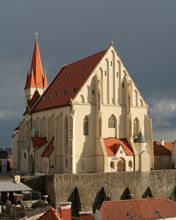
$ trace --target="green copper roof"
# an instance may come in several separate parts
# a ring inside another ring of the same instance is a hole
[[[136,143],[146,143],[145,139],[141,131],[140,131],[137,137],[134,141]]]

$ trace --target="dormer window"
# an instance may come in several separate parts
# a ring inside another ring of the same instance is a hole
[[[49,95],[49,99],[53,98],[52,97],[52,95]]]
[[[66,76],[70,75],[70,73],[71,72],[67,71],[65,73]]]
[[[86,65],[85,63],[83,66],[83,69],[87,69],[88,67],[87,63]]]

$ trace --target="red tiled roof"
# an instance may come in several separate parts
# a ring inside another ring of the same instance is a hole
[[[27,75],[25,87],[25,89],[34,88],[47,88],[48,86],[47,80],[44,78],[46,78],[46,74],[44,74],[42,64],[40,53],[39,44],[38,45],[38,40],[36,39],[33,53],[32,60],[31,64],[30,71]]]
[[[52,208],[49,210],[40,217],[39,216],[38,220],[61,220],[60,216],[59,215],[55,209],[53,208]]]
[[[53,137],[48,144],[46,148],[42,154],[41,156],[44,157],[50,157],[50,156],[52,153],[54,149],[54,141],[55,137]]]
[[[117,152],[118,151],[120,146],[122,146],[124,151],[125,151],[126,155],[131,156],[135,155],[134,154],[134,153],[130,145],[127,140],[128,139],[122,138],[119,139],[115,138],[104,138],[104,142],[106,149],[108,157],[109,156],[115,156]]]
[[[47,141],[46,137],[40,137],[36,136],[31,138],[33,146],[33,147],[35,150],[41,147],[45,144],[47,143]]]
[[[164,142],[164,146],[169,150],[172,151],[173,148],[175,144],[175,142]]]
[[[39,101],[34,108],[33,111],[34,112],[40,111],[61,106],[69,105],[71,99],[73,99],[76,95],[85,82],[89,76],[106,53],[107,49],[93,55],[66,66],[62,68],[50,85]]]
[[[109,201],[104,201],[102,207],[100,208],[101,218],[103,220],[110,220],[108,219],[115,220],[126,220],[133,219],[138,220],[145,219],[149,220],[156,219],[163,219],[167,217],[176,217],[176,203],[168,199],[162,198],[157,199],[153,198],[145,198],[147,199],[129,200]]]
[[[171,150],[168,148],[172,145],[168,145],[166,146],[170,146],[166,148],[164,145],[162,145],[160,141],[154,141],[153,144],[154,151],[154,155],[161,155],[159,156],[164,155],[171,155]]]

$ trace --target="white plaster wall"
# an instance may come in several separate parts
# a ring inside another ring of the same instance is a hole
[[[73,159],[73,163],[74,167],[73,168],[74,172],[94,172],[96,164],[95,165],[96,143],[96,131],[95,120],[96,122],[95,113],[95,106],[86,105],[86,104],[82,105],[78,105],[74,105],[75,110],[74,121],[75,121],[74,126],[75,124],[74,134],[74,138]],[[85,136],[83,133],[83,123],[85,116],[88,116],[89,122],[89,128],[88,135]]]
[[[20,160],[19,155],[19,149],[17,141],[18,143],[19,133],[18,131],[15,131],[13,135],[12,144],[12,148],[13,162],[13,170],[19,170],[19,158]]]

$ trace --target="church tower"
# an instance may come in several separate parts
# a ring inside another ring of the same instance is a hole
[[[32,58],[31,65],[30,69],[27,74],[25,88],[24,87],[25,93],[25,102],[27,107],[28,105],[28,103],[32,98],[35,92],[38,92],[39,95],[42,95],[45,90],[46,90],[48,86],[48,82],[46,74],[43,70],[42,63],[41,59],[39,46],[38,39],[38,33],[35,33],[36,37],[35,38],[35,43]]]

